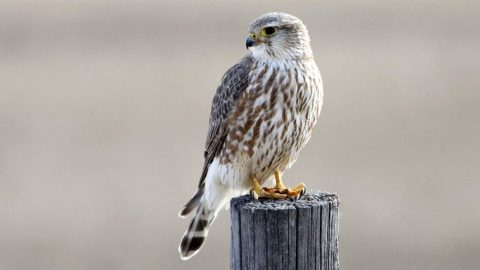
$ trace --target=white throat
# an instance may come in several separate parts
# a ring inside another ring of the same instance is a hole
[[[276,66],[277,65],[283,65],[289,62],[294,62],[298,60],[303,60],[313,58],[312,53],[310,46],[304,47],[303,49],[295,48],[279,50],[279,49],[276,50],[271,48],[267,48],[267,45],[261,43],[261,45],[250,47],[249,50],[250,55],[257,61]]]

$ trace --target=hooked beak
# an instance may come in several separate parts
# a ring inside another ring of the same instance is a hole
[[[255,46],[257,45],[257,41],[255,40],[253,36],[249,36],[246,41],[246,48],[248,49],[250,47]]]

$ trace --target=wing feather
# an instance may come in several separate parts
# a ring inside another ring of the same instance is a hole
[[[217,89],[213,100],[209,123],[209,129],[204,153],[205,161],[202,174],[199,183],[199,187],[202,187],[205,178],[209,167],[215,157],[219,155],[223,147],[228,130],[227,120],[229,116],[236,104],[240,96],[246,89],[248,85],[248,75],[252,67],[253,62],[250,57],[245,57],[238,63],[230,68],[223,77],[221,83]]]
[[[213,162],[214,158],[218,156],[223,148],[225,140],[229,130],[228,125],[228,119],[238,102],[240,96],[246,89],[248,85],[248,75],[253,65],[253,61],[250,57],[246,57],[228,70],[222,78],[221,83],[217,89],[213,99],[209,123],[209,128],[204,154],[205,159],[202,173],[199,182],[197,191],[187,204],[184,205],[179,215],[183,218],[198,206],[202,197],[204,192],[205,178],[211,163]]]

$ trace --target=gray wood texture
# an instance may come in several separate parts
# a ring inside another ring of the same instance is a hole
[[[339,269],[338,239],[339,201],[336,194],[315,191],[306,193],[302,198],[296,200],[263,200],[255,201],[252,196],[247,195],[231,199],[231,270],[275,270],[279,269],[300,270],[335,270]]]

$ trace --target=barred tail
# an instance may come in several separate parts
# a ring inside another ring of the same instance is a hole
[[[210,210],[206,210],[203,204],[200,204],[195,215],[192,220],[189,226],[184,235],[179,248],[180,256],[182,260],[188,260],[198,252],[203,245],[207,237],[209,228],[216,216],[215,212]]]

